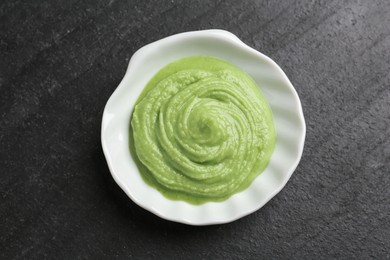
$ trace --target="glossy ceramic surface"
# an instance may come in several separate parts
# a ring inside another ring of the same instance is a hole
[[[178,34],[160,40],[145,46],[136,52],[131,59],[125,76],[106,104],[102,120],[101,139],[104,153],[113,178],[129,197],[138,205],[161,217],[169,220],[192,225],[206,225],[230,222],[247,215],[259,209],[280,191],[286,184],[298,164],[302,154],[306,130],[301,104],[297,93],[285,74],[276,63],[266,56],[246,45],[234,35],[229,32],[221,30],[206,30]],[[224,202],[211,202],[196,206],[180,201],[173,201],[166,198],[143,181],[135,164],[130,154],[128,134],[130,117],[136,100],[149,80],[164,66],[178,59],[198,55],[212,56],[223,59],[237,66],[248,73],[256,82],[270,104],[273,113],[277,135],[277,143],[270,161],[267,167],[246,190],[234,195]]]

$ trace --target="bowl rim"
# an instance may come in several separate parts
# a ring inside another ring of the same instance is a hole
[[[306,134],[306,126],[301,103],[297,92],[284,72],[272,59],[244,43],[234,34],[225,30],[217,29],[210,29],[206,30],[192,31],[175,34],[148,44],[139,49],[134,53],[129,62],[124,76],[118,86],[113,92],[105,105],[102,116],[101,133],[101,142],[103,150],[109,170],[113,178],[118,185],[134,203],[152,213],[164,219],[185,224],[198,226],[228,223],[248,215],[260,209],[284,188],[297,166],[302,156]],[[296,115],[299,119],[302,130],[299,137],[297,149],[298,153],[283,181],[279,183],[278,188],[273,190],[258,206],[245,211],[242,211],[224,219],[203,219],[200,221],[196,221],[171,215],[164,214],[157,209],[146,204],[137,198],[119,176],[114,169],[112,159],[106,142],[105,135],[108,124],[108,108],[114,96],[117,95],[121,88],[125,87],[124,83],[128,77],[133,67],[137,65],[142,59],[142,53],[148,50],[157,48],[161,44],[190,38],[205,37],[222,37],[226,40],[234,42],[236,47],[240,48],[264,61],[276,71],[281,79],[289,89],[296,104],[296,108],[299,112]]]

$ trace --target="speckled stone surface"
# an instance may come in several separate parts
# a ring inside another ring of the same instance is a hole
[[[0,259],[215,259],[390,259],[390,1],[181,1],[77,0],[60,1],[0,1]],[[302,160],[286,187],[261,210],[230,224],[205,227],[192,227],[162,220],[132,203],[111,178],[100,145],[100,123],[105,103],[120,81],[132,54],[143,45],[175,33],[208,28],[219,28],[231,31],[251,46],[274,59],[285,71],[300,95],[307,124],[307,137]]]

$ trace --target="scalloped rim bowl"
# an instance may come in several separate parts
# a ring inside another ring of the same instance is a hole
[[[103,115],[101,133],[101,140],[104,153],[111,173],[116,182],[135,203],[147,210],[167,220],[193,225],[205,225],[225,223],[233,221],[249,214],[259,209],[280,191],[285,185],[297,166],[303,151],[306,129],[300,101],[297,93],[285,74],[276,63],[266,56],[243,43],[239,38],[229,32],[221,30],[206,30],[182,33],[168,37],[147,45],[136,52],[132,57],[125,75],[123,79],[106,104]],[[274,152],[266,169],[253,182],[247,189],[234,195],[224,202],[210,202],[200,205],[192,205],[186,202],[169,200],[143,181],[137,167],[130,154],[128,134],[130,117],[136,100],[149,80],[164,66],[178,59],[195,55],[213,56],[223,59],[237,66],[248,73],[255,80],[271,106],[277,133],[277,140]]]

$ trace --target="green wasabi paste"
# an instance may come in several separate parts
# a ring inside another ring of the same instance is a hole
[[[148,83],[137,101],[132,114],[130,129],[130,151],[145,182],[156,189],[169,199],[185,201],[192,204],[199,204],[211,201],[222,201],[247,188],[252,182],[267,166],[275,145],[276,136],[271,109],[253,79],[243,71],[230,63],[217,58],[202,56],[194,56],[175,61],[160,70]]]

